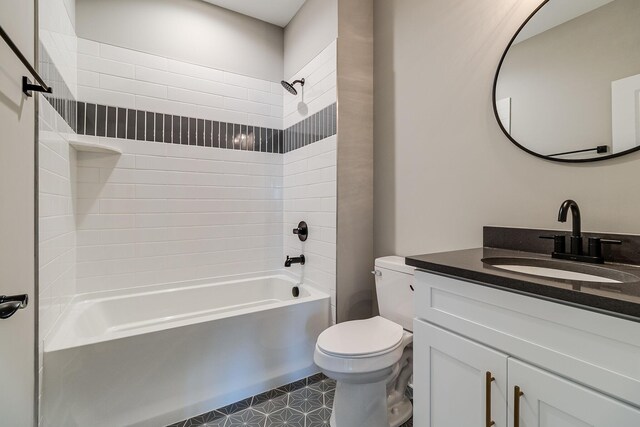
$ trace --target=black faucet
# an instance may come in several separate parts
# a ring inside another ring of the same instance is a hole
[[[581,221],[580,211],[576,202],[572,200],[565,200],[561,206],[558,215],[558,221],[563,223],[566,222],[568,210],[570,209],[572,214],[572,234],[570,237],[570,253],[574,255],[582,255],[583,250],[582,246]]]
[[[298,264],[304,265],[305,263],[305,256],[303,255],[298,256],[300,257],[294,257],[290,258],[287,254],[287,257],[284,266],[287,267],[291,267],[292,264]]]
[[[568,211],[571,210],[572,216],[572,232],[570,238],[570,250],[566,252],[566,236],[561,234],[550,236],[539,236],[542,238],[554,240],[554,249],[551,257],[556,258],[581,262],[596,263],[600,264],[604,263],[604,258],[602,254],[602,244],[621,244],[622,242],[618,240],[603,239],[599,237],[589,237],[588,242],[588,254],[584,255],[583,244],[583,239],[581,229],[581,219],[579,207],[575,201],[571,200],[565,200],[561,206],[558,215],[558,222],[566,222]]]

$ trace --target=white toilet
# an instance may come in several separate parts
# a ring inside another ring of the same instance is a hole
[[[374,272],[380,316],[365,320],[349,321],[332,326],[320,334],[317,341],[313,360],[324,374],[337,381],[336,390],[330,423],[332,427],[398,427],[412,416],[412,404],[404,393],[413,371],[412,359],[413,301],[413,288],[414,268],[406,265],[402,257],[392,256],[376,259]]]

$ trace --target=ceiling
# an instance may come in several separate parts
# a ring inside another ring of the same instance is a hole
[[[306,0],[204,0],[208,3],[268,22],[281,27],[285,27],[295,15]]]

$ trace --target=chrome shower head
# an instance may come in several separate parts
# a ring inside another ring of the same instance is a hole
[[[286,81],[281,81],[282,86],[290,93],[293,95],[297,95],[297,90],[293,87],[297,84],[300,83],[302,87],[303,87],[305,83],[305,79],[304,78],[299,80],[295,80],[294,82],[290,83]]]

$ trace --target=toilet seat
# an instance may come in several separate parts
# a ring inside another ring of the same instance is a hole
[[[375,374],[387,375],[395,364],[400,360],[405,346],[412,340],[412,334],[403,330],[401,326],[384,318],[378,316],[370,319],[345,322],[331,327],[321,333],[317,341],[314,359],[316,365],[325,371],[331,372],[335,375],[342,374]]]
[[[350,321],[335,325],[322,332],[317,339],[317,346],[324,354],[340,357],[352,358],[373,357],[387,353],[395,349],[402,343],[404,330],[402,326],[379,316],[370,319]]]

